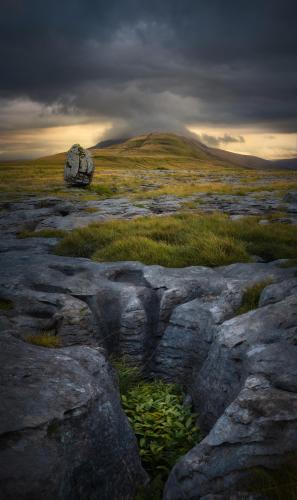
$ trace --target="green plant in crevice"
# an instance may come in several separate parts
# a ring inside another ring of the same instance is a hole
[[[60,339],[57,335],[56,337],[55,331],[51,330],[43,330],[37,335],[28,335],[25,340],[29,343],[38,346],[50,348],[55,348],[60,347]]]
[[[265,287],[272,283],[272,280],[265,280],[254,285],[246,289],[243,295],[240,307],[238,309],[236,312],[237,315],[240,315],[250,311],[258,307],[259,301],[261,294]]]
[[[121,358],[111,358],[111,362],[113,366],[117,371],[118,374],[119,388],[121,396],[126,395],[131,388],[141,381],[141,372],[139,368],[128,363],[125,359]]]
[[[189,408],[183,406],[183,394],[176,384],[169,384],[162,381],[156,381],[150,382],[142,381],[130,389],[126,394],[121,396],[123,407],[138,439],[142,463],[149,474],[154,477],[158,475],[165,478],[177,460],[196,444],[200,437],[200,433],[195,424],[196,415],[191,412]]]
[[[118,371],[122,406],[129,420],[137,438],[143,466],[150,476],[151,480],[149,485],[140,489],[134,500],[157,500],[161,497],[163,488],[169,472],[180,457],[189,451],[201,438],[200,432],[195,423],[197,415],[191,412],[190,408],[183,405],[184,395],[180,387],[175,384],[169,384],[162,381],[150,381],[142,379],[140,369],[122,360],[113,360],[112,364]]]

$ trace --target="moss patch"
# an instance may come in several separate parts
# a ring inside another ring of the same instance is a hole
[[[60,340],[55,334],[53,331],[44,331],[37,335],[30,335],[26,337],[26,341],[34,345],[39,346],[50,348],[56,348],[60,346]]]
[[[18,238],[22,238],[20,239],[27,238],[35,237],[50,238],[61,238],[67,235],[67,232],[62,230],[56,229],[42,229],[44,230],[36,231],[30,231],[26,230],[19,233],[18,234]]]
[[[110,186],[102,184],[91,184],[87,189],[96,194],[103,197],[110,197],[115,195],[117,191],[117,188],[114,186]]]
[[[100,209],[99,209],[95,207],[88,207],[84,209],[84,212],[92,214],[93,213],[100,212]]]

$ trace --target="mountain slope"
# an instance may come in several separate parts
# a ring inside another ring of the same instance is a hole
[[[280,168],[297,169],[297,158],[276,160],[268,160],[254,156],[235,153],[216,148],[209,147],[194,138],[185,137],[170,133],[150,133],[125,140],[121,139],[108,141],[104,141],[93,148],[93,150],[107,148],[113,150],[119,154],[128,154],[159,155],[180,156],[209,161],[218,161],[235,166],[259,169],[268,168]]]
[[[101,142],[91,148],[92,155],[96,164],[100,164],[104,163],[105,166],[119,166],[130,168],[140,166],[151,167],[155,167],[162,161],[165,167],[175,163],[175,166],[187,164],[190,166],[198,166],[205,162],[209,166],[213,165],[220,166],[243,167],[255,169],[297,169],[297,158],[270,161],[258,157],[234,153],[217,148],[211,148],[202,143],[197,139],[190,137],[186,137],[171,133],[159,133],[155,132],[134,137],[128,139],[122,138],[107,140]],[[66,153],[60,153],[55,155],[49,156],[33,161],[33,163],[44,164],[56,164],[65,161]]]
[[[206,146],[199,142],[179,135],[168,133],[152,133],[134,137],[124,141],[119,142],[108,148],[110,150],[112,149],[123,154],[149,155],[157,155],[180,156],[192,158],[208,159],[209,155]],[[102,149],[101,146],[97,149]]]

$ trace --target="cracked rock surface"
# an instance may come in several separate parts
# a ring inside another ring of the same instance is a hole
[[[291,191],[281,200],[273,193],[266,192],[255,195],[249,194],[241,196],[217,194],[198,193],[194,196],[182,197],[167,195],[147,200],[145,199],[138,203],[123,197],[117,197],[100,200],[85,201],[71,200],[64,201],[60,198],[28,196],[25,200],[2,203],[0,217],[0,226],[2,230],[12,235],[25,229],[37,231],[47,229],[72,230],[78,227],[84,227],[91,223],[111,219],[127,219],[158,214],[163,215],[173,214],[183,209],[189,201],[194,208],[206,213],[219,212],[227,214],[233,219],[238,219],[244,216],[253,215],[262,217],[260,224],[268,222],[266,215],[276,213],[272,221],[286,223],[297,224],[297,199],[296,192]],[[262,194],[262,198],[258,197]]]

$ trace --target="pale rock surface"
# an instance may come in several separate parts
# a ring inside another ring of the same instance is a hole
[[[94,170],[94,164],[89,151],[83,148],[78,144],[74,144],[70,149],[67,154],[64,172],[64,176],[66,183],[72,185],[85,186],[91,183]]]

